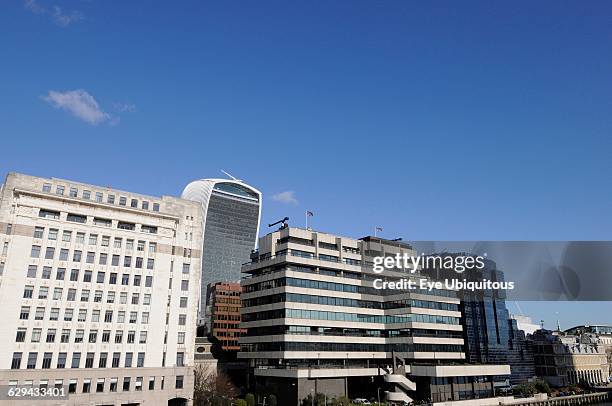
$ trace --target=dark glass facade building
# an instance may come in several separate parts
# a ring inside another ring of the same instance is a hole
[[[202,206],[204,222],[203,226],[204,234],[202,252],[202,268],[200,309],[199,324],[209,324],[210,308],[209,294],[207,287],[217,282],[239,282],[241,275],[240,271],[242,264],[248,262],[251,251],[255,248],[258,233],[261,211],[261,192],[239,181],[215,179],[192,181],[183,192],[182,197],[200,202]]]

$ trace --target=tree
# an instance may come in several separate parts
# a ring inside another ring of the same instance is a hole
[[[253,394],[249,393],[245,396],[245,399],[248,406],[255,406],[255,398]]]
[[[246,400],[240,399],[239,398],[236,402],[236,406],[248,406]]]
[[[334,406],[350,406],[351,404],[351,402],[349,398],[345,396],[342,396],[336,399],[333,399],[332,404]]]
[[[193,402],[194,406],[224,406],[231,403],[231,400],[238,396],[239,391],[229,378],[225,374],[219,373],[220,374],[209,373],[201,364],[194,369],[194,398]]]

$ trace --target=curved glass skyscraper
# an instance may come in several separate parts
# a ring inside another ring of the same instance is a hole
[[[203,215],[203,233],[202,270],[199,312],[199,324],[206,324],[207,286],[212,283],[222,281],[239,281],[241,276],[241,264],[248,262],[251,250],[255,248],[257,239],[261,214],[261,193],[256,189],[237,180],[217,179],[204,179],[191,182],[184,190],[181,197],[201,203]]]

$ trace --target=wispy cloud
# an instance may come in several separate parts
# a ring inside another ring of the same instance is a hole
[[[288,204],[298,204],[298,200],[295,197],[294,191],[285,191],[276,194],[272,196],[272,200]]]
[[[78,11],[74,10],[66,12],[60,7],[56,5],[53,6],[52,9],[47,9],[36,0],[25,0],[24,5],[26,9],[35,14],[47,14],[52,17],[54,21],[57,25],[62,27],[66,27],[75,22],[82,20],[84,18],[82,13]]]
[[[83,14],[77,11],[64,12],[59,6],[55,5],[52,13],[55,23],[60,26],[66,27],[75,22],[79,21],[83,19]]]
[[[120,122],[118,117],[113,117],[101,109],[95,98],[83,89],[79,89],[60,92],[62,91],[49,91],[47,95],[41,98],[54,107],[60,109],[65,110],[81,120],[93,125],[107,122],[112,125],[116,125]]]
[[[136,107],[134,104],[130,103],[114,103],[113,106],[114,110],[124,113],[132,113],[136,111]]]

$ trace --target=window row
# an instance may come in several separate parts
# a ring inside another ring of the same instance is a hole
[[[44,342],[47,343],[70,343],[72,338],[73,343],[97,343],[100,336],[100,342],[105,343],[123,344],[124,340],[124,330],[119,330],[115,331],[114,337],[111,337],[111,330],[104,330],[100,332],[96,329],[91,329],[87,335],[83,329],[76,329],[73,338],[71,329],[63,329],[58,332],[58,329],[52,328],[47,329],[45,337],[41,328],[32,328],[29,342],[34,343]],[[141,331],[138,335],[136,331],[130,330],[125,335],[125,343],[130,344],[146,344],[148,331]],[[16,336],[16,342],[26,342],[27,334],[27,329],[19,327],[17,331]],[[184,332],[183,334],[183,344],[184,342]]]
[[[152,206],[148,200],[144,200],[140,201],[135,198],[129,198],[129,207],[134,208],[140,208],[147,211],[151,205],[153,212],[159,212],[160,208],[159,203],[153,201]],[[80,198],[87,200],[93,200],[98,203],[104,203],[104,195],[102,192],[92,191],[87,189],[83,189],[80,194]],[[128,206],[128,197],[119,195],[117,200],[115,194],[108,193],[106,196],[106,204],[116,204],[116,200],[120,206]],[[68,196],[74,198],[79,198],[79,188],[70,186],[68,189]],[[55,185],[55,194],[62,196],[64,196],[67,190],[65,185]],[[52,193],[52,184],[48,183],[44,183],[42,189],[43,192],[48,193]]]
[[[74,368],[92,368],[96,367],[100,368],[104,368],[108,367],[117,368],[121,366],[128,368],[133,366],[140,367],[144,367],[145,359],[145,352],[138,352],[135,361],[133,352],[125,352],[123,359],[123,363],[121,363],[121,352],[113,352],[109,361],[109,353],[105,352],[99,353],[98,362],[94,367],[95,356],[95,352],[89,352],[85,353],[84,362],[82,362],[82,352],[72,352],[69,365],[68,363],[68,353],[64,352],[57,353],[55,369]],[[39,352],[29,352],[27,355],[26,369],[48,369],[52,368],[54,355],[52,352],[44,352],[42,355],[41,365],[38,366]],[[22,365],[23,352],[14,352],[11,364],[11,369],[20,369]]]
[[[127,251],[131,251],[135,250],[143,253],[146,250],[151,253],[157,252],[157,243],[153,242],[148,242],[143,240],[125,239],[121,237],[114,237],[112,240],[112,248],[120,249],[124,246]],[[88,245],[97,246],[99,241],[101,247],[111,247],[111,237],[106,235],[101,236],[92,232],[87,237],[85,232],[76,232],[75,243],[85,245],[86,239]],[[59,238],[60,230],[56,228],[49,228],[47,232],[47,239],[51,241],[57,241]],[[73,230],[63,230],[61,234],[61,241],[67,243],[72,243]],[[35,226],[33,237],[37,239],[44,239],[45,227]],[[96,223],[95,217],[93,222]]]
[[[65,308],[63,316],[63,321],[71,321],[75,320],[79,322],[87,322],[88,309],[79,309],[75,316],[75,309],[69,308]],[[114,310],[106,310],[103,315],[100,309],[94,309],[91,312],[90,322],[100,322],[113,323]],[[125,323],[136,324],[138,320],[138,311],[133,311],[127,312],[122,310],[116,312],[115,323]],[[34,314],[34,320],[45,320],[46,307],[36,307]],[[55,307],[49,310],[49,321],[60,321],[60,308]],[[30,317],[30,306],[22,306],[20,311],[19,320],[28,320]],[[141,324],[148,324],[150,312],[142,312],[140,318]]]
[[[85,263],[90,264],[96,264],[96,255],[98,255],[98,265],[108,265],[109,255],[106,253],[98,253],[91,251],[84,252],[80,250],[74,250],[70,256],[70,249],[61,248],[59,251],[58,260],[63,261],[69,261],[81,263],[85,258]],[[134,267],[142,270],[145,266],[145,258],[141,257],[137,257],[132,261],[133,257],[127,255],[123,257],[122,267]],[[57,247],[45,247],[43,259],[54,260],[56,256]],[[41,258],[42,247],[39,245],[32,245],[31,250],[31,258]],[[120,266],[120,255],[115,254],[111,256],[111,261],[110,265],[115,266]],[[146,269],[153,270],[154,266],[154,258],[146,258]]]
[[[95,392],[100,393],[105,392],[106,383],[108,380],[108,392],[118,392],[119,377],[113,377],[111,378],[98,378],[95,380]],[[82,379],[81,393],[92,393],[94,390],[93,388],[94,380],[89,378]],[[78,379],[69,379],[67,382],[67,394],[73,394],[77,393],[78,383]],[[132,381],[133,377],[123,377],[122,381],[122,391],[130,391]],[[143,377],[134,377],[134,391],[143,391]],[[53,387],[59,391],[65,388],[64,379],[57,379],[53,381]],[[180,389],[184,387],[184,377],[180,375],[175,377],[175,388]],[[156,386],[156,376],[150,376],[148,382],[148,390],[155,390]],[[39,380],[39,390],[49,389],[50,380]],[[29,380],[25,380],[20,387],[33,387],[33,381]],[[164,390],[165,384],[165,376],[160,377],[160,390]],[[9,381],[9,387],[17,387],[18,381]]]
[[[68,280],[72,282],[77,282],[81,280],[86,283],[97,283],[120,284],[124,286],[129,286],[131,277],[133,286],[141,286],[143,278],[143,276],[139,274],[130,275],[125,273],[120,275],[116,272],[108,272],[108,279],[106,278],[107,272],[103,271],[97,271],[94,279],[94,272],[91,270],[83,270],[72,268],[68,275]],[[41,279],[52,280],[52,276],[53,268],[49,266],[42,266],[39,276],[39,267],[33,264],[28,266],[27,273],[27,278],[36,278],[40,276]],[[55,280],[65,281],[67,268],[57,268],[55,272]],[[144,276],[144,287],[152,287],[152,275]],[[117,280],[121,275],[121,281]]]

